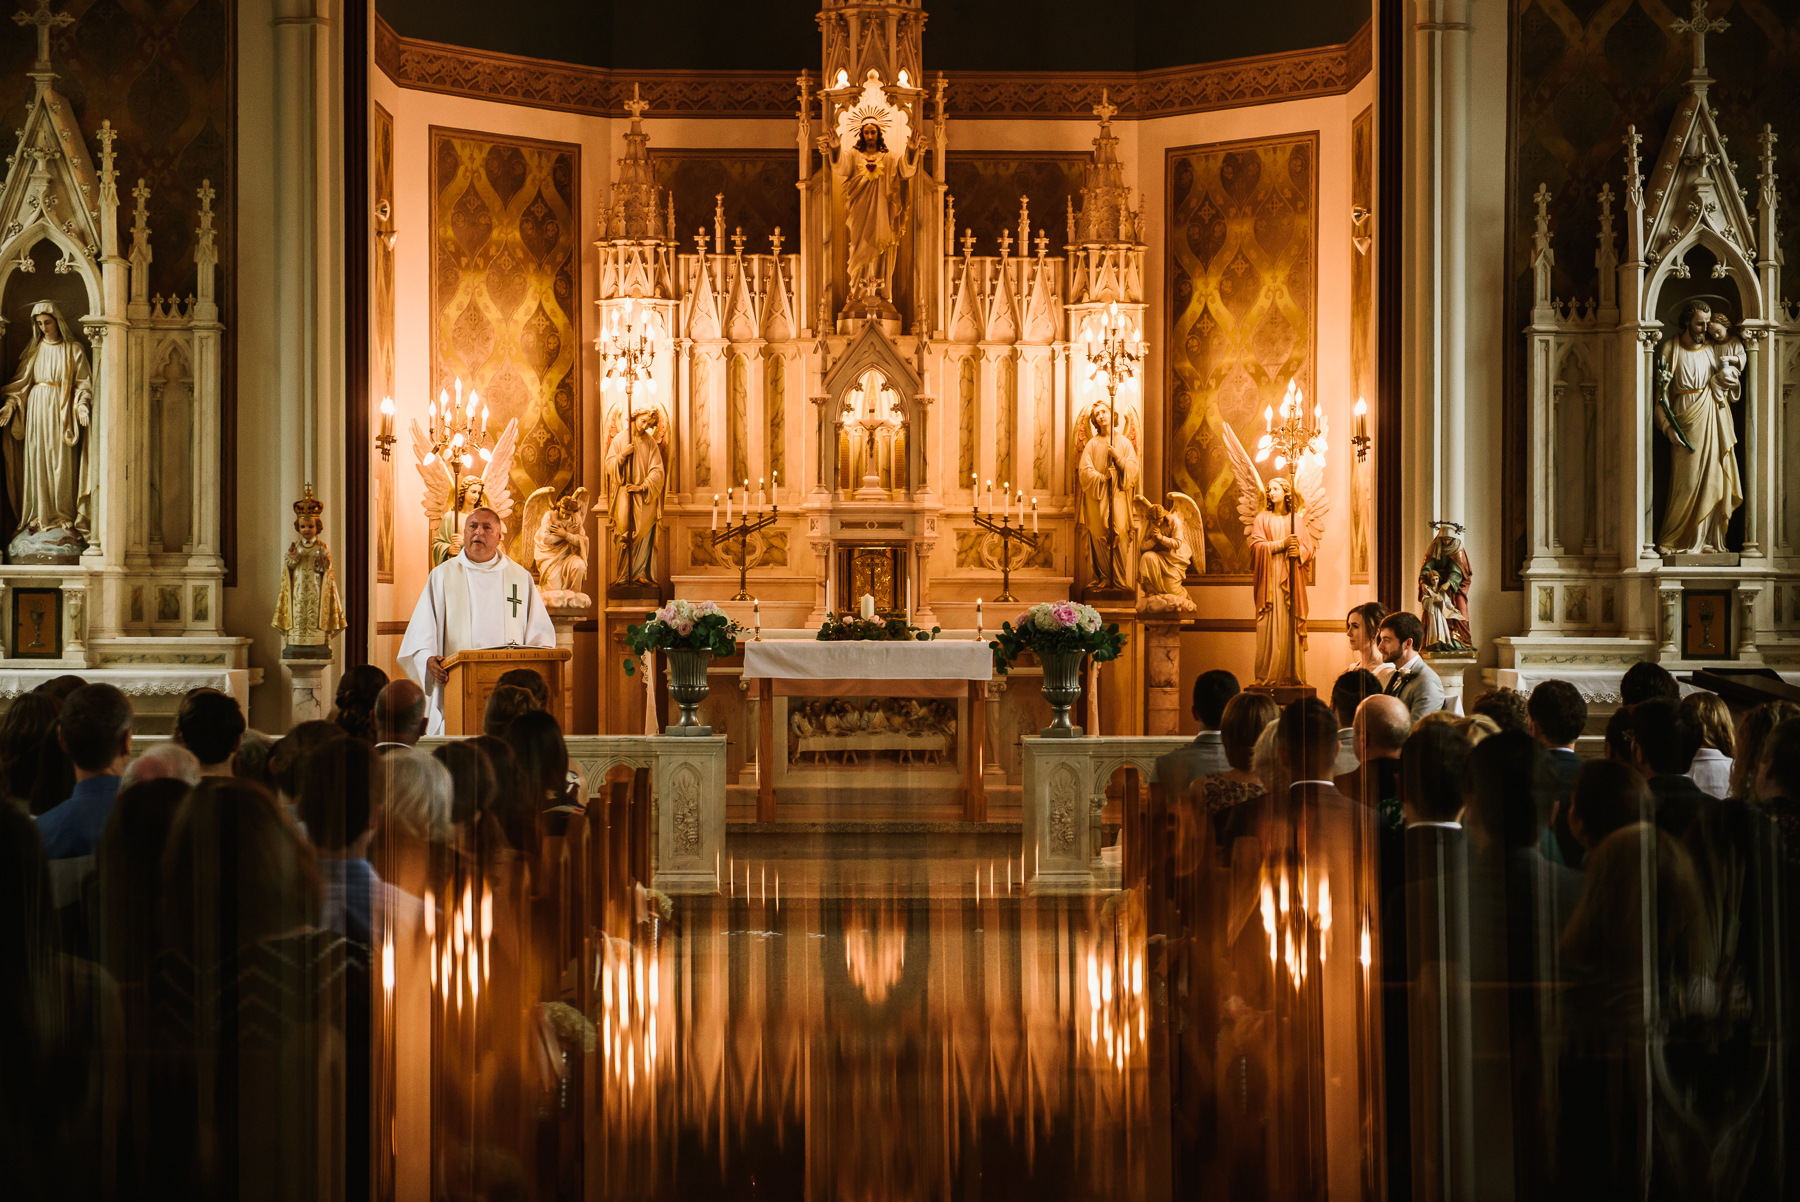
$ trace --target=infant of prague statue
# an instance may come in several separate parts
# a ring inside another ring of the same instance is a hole
[[[93,397],[87,356],[54,302],[41,301],[31,311],[32,336],[0,406],[0,426],[12,435],[3,439],[9,496],[19,524],[9,547],[12,562],[72,562],[85,547],[91,527],[90,427]]]
[[[1742,370],[1746,360],[1742,342],[1732,337],[1723,313],[1715,317],[1709,303],[1695,298],[1682,308],[1678,334],[1658,347],[1654,422],[1671,444],[1670,487],[1658,544],[1664,555],[1685,552],[1712,553],[1726,551],[1726,529],[1744,499],[1735,451],[1736,438],[1731,407],[1742,398]]]
[[[330,640],[347,625],[327,546],[321,539],[323,506],[308,483],[303,498],[293,505],[298,542],[291,542],[284,559],[282,582],[272,626],[283,633],[283,659],[328,659],[332,655]]]

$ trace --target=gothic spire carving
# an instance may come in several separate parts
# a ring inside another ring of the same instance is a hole
[[[1075,225],[1075,241],[1080,244],[1129,242],[1135,240],[1129,215],[1130,190],[1124,182],[1123,167],[1117,156],[1118,137],[1112,133],[1111,119],[1120,110],[1110,102],[1107,90],[1103,89],[1101,101],[1092,108],[1100,120],[1099,135],[1093,139],[1094,153],[1091,161],[1084,168],[1080,210]]]
[[[664,241],[672,235],[664,226],[664,208],[647,151],[648,136],[642,125],[642,114],[650,106],[641,97],[639,85],[634,84],[632,99],[624,105],[630,115],[631,125],[625,136],[627,147],[625,155],[618,160],[618,170],[612,188],[612,203],[608,211],[605,237],[611,240]]]

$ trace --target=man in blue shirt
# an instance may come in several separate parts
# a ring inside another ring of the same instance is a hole
[[[133,712],[128,698],[118,689],[108,684],[87,684],[73,691],[64,702],[57,729],[59,742],[73,764],[76,780],[71,797],[39,816],[39,831],[48,861],[94,856],[113,808],[122,767],[130,758]]]

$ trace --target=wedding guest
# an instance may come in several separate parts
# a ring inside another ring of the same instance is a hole
[[[71,674],[64,674],[49,679],[36,686],[33,691],[51,696],[60,704],[66,700],[70,694],[88,683],[83,677]]]
[[[48,694],[33,692],[19,695],[0,718],[0,768],[9,800],[22,812],[30,813],[30,801],[37,776],[46,738],[51,737],[60,712],[60,703]]]
[[[1267,787],[1253,769],[1253,759],[1258,737],[1274,723],[1280,712],[1276,704],[1267,694],[1238,692],[1228,700],[1219,716],[1219,736],[1226,766],[1225,770],[1206,774],[1194,779],[1188,787],[1184,801],[1194,809],[1196,816],[1212,816],[1219,846],[1228,846],[1230,826],[1226,812],[1263,796]]]
[[[296,725],[283,737],[274,744],[267,761],[268,773],[277,791],[278,800],[291,807],[299,796],[301,763],[314,751],[330,742],[347,737],[342,728],[333,723],[322,720],[310,720]]]
[[[1197,675],[1192,691],[1191,711],[1199,727],[1199,734],[1186,746],[1159,757],[1156,764],[1157,778],[1167,797],[1176,798],[1186,794],[1190,783],[1206,775],[1226,772],[1229,767],[1222,745],[1221,726],[1224,712],[1229,702],[1240,693],[1239,680],[1228,671],[1212,670]]]
[[[65,700],[57,728],[57,740],[73,765],[76,781],[68,799],[39,817],[38,824],[47,860],[93,856],[111,812],[123,763],[130,757],[133,714],[130,702],[120,690],[105,683],[76,688]]]
[[[215,689],[194,689],[184,696],[177,710],[175,721],[174,740],[194,753],[199,761],[201,774],[211,776],[233,776],[232,761],[247,725],[241,708],[235,698]]]
[[[374,707],[381,691],[388,683],[387,673],[372,665],[362,664],[348,669],[340,680],[335,695],[335,707],[327,720],[335,724],[347,734],[373,744],[377,736],[374,718]]]
[[[1443,709],[1445,695],[1441,681],[1433,669],[1425,663],[1418,650],[1423,640],[1423,628],[1417,616],[1405,611],[1387,614],[1380,622],[1378,645],[1385,660],[1394,667],[1394,673],[1385,686],[1386,693],[1399,697],[1407,706],[1414,722],[1431,713]]]
[[[39,750],[37,772],[31,786],[29,809],[32,814],[41,816],[70,796],[76,782],[74,766],[60,740],[57,724],[53,724],[46,732]],[[56,706],[60,723],[60,702],[56,701],[53,694],[44,693]]]
[[[418,684],[404,677],[391,680],[378,695],[373,714],[378,740],[377,749],[408,748],[415,746],[424,735],[427,726],[426,695]]]
[[[1529,707],[1526,697],[1515,689],[1502,687],[1489,690],[1470,708],[1470,714],[1484,716],[1493,721],[1500,731],[1528,732],[1530,725]]]
[[[119,792],[123,791],[136,784],[165,779],[173,779],[190,788],[199,783],[203,775],[201,761],[186,747],[170,742],[153,746],[131,760],[120,775]]]
[[[513,721],[522,715],[541,710],[529,692],[519,686],[500,684],[490,694],[484,710],[483,721],[484,734],[506,739],[507,732]]]
[[[1330,697],[1330,706],[1339,724],[1340,749],[1333,771],[1334,777],[1353,771],[1359,762],[1355,747],[1354,720],[1358,708],[1366,698],[1383,694],[1382,682],[1373,674],[1363,669],[1357,669],[1341,674],[1334,683]]]
[[[1406,826],[1433,825],[1459,828],[1463,801],[1461,785],[1465,763],[1473,747],[1466,733],[1447,723],[1419,723],[1407,738],[1401,752],[1401,798]]]
[[[1339,744],[1337,720],[1329,707],[1315,698],[1304,698],[1287,706],[1281,713],[1277,745],[1280,761],[1290,781],[1290,790],[1312,802],[1341,799],[1330,775],[1337,758]]]
[[[1411,730],[1410,716],[1404,704],[1393,696],[1377,695],[1365,699],[1357,708],[1353,721],[1358,767],[1336,777],[1336,788],[1345,796],[1381,812],[1389,825],[1399,825],[1399,780],[1401,751]]]
[[[1702,737],[1698,724],[1674,701],[1666,697],[1654,697],[1632,706],[1633,764],[1646,779],[1655,801],[1654,820],[1658,827],[1680,839],[1702,809],[1712,800],[1687,774]]]
[[[1346,633],[1352,657],[1345,672],[1365,671],[1374,675],[1384,686],[1394,670],[1393,665],[1384,659],[1377,644],[1379,627],[1388,612],[1379,601],[1369,601],[1353,607],[1346,615]]]
[[[1654,802],[1645,779],[1634,767],[1616,761],[1601,759],[1583,764],[1575,778],[1567,812],[1567,823],[1573,838],[1584,851],[1591,851],[1615,831],[1650,819],[1654,811]]]
[[[410,749],[397,749],[380,756],[379,770],[385,777],[385,803],[370,860],[381,867],[380,876],[411,897],[422,897],[431,886],[435,866],[450,843],[453,784],[450,772],[442,762],[425,753]]]
[[[1730,796],[1735,742],[1734,725],[1729,708],[1721,697],[1712,692],[1698,691],[1681,700],[1681,708],[1700,729],[1701,745],[1690,766],[1688,774],[1702,791],[1718,800]]]
[[[1529,733],[1547,748],[1552,784],[1552,818],[1544,852],[1552,859],[1573,867],[1579,867],[1583,848],[1569,833],[1567,809],[1573,782],[1582,763],[1573,746],[1587,723],[1587,703],[1575,686],[1566,681],[1550,680],[1535,686],[1527,700]]]
[[[1620,688],[1621,705],[1632,706],[1644,701],[1660,697],[1676,702],[1680,700],[1680,686],[1669,672],[1659,664],[1649,661],[1640,661],[1627,670],[1622,677]]]
[[[419,913],[420,900],[383,881],[370,863],[369,853],[382,821],[385,774],[380,771],[372,745],[358,739],[338,738],[312,751],[301,765],[297,808],[316,856],[317,869],[323,885],[323,903],[316,920],[319,927],[336,932],[371,950],[375,947],[374,934],[385,916],[412,917]]]
[[[537,670],[529,668],[515,668],[504,673],[497,679],[497,685],[504,685],[522,688],[531,695],[536,708],[541,709],[549,709],[549,690],[544,677]]]
[[[572,779],[567,748],[559,725],[553,716],[544,711],[535,710],[519,715],[507,728],[505,740],[513,749],[518,765],[519,779],[541,819],[541,828],[548,834],[561,835],[569,817],[584,811],[585,802]]]
[[[269,790],[272,796],[277,791],[269,773],[269,760],[276,741],[268,735],[255,729],[247,729],[241,737],[238,750],[233,760],[234,774],[237,778],[255,783]]]
[[[1740,800],[1757,801],[1757,774],[1763,744],[1772,730],[1786,720],[1800,716],[1800,705],[1778,699],[1760,704],[1744,715],[1736,733],[1734,762],[1730,795]]]
[[[1629,764],[1634,763],[1634,737],[1631,707],[1622,705],[1609,716],[1604,733],[1606,758]]]

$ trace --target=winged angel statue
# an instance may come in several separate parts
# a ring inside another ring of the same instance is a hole
[[[1305,622],[1308,611],[1305,572],[1322,542],[1329,503],[1323,485],[1325,430],[1323,415],[1316,415],[1317,431],[1299,451],[1290,480],[1278,475],[1264,484],[1256,464],[1271,453],[1270,437],[1260,440],[1258,456],[1252,459],[1228,423],[1221,423],[1226,448],[1238,487],[1238,512],[1246,530],[1253,555],[1253,577],[1256,612],[1256,683],[1267,685],[1305,685]],[[1276,471],[1286,465],[1284,456],[1276,455]]]
[[[1167,507],[1159,506],[1142,495],[1133,498],[1136,516],[1143,529],[1138,573],[1142,594],[1138,609],[1142,614],[1192,612],[1196,607],[1184,588],[1185,575],[1199,548],[1203,547],[1204,519],[1197,503],[1189,496],[1179,491],[1166,494]]]
[[[434,568],[456,556],[462,548],[462,521],[474,508],[490,508],[499,516],[504,531],[514,509],[509,478],[517,441],[517,418],[508,423],[491,452],[479,452],[483,467],[478,475],[471,470],[478,461],[477,454],[465,451],[458,462],[433,452],[432,443],[414,420],[411,424],[411,436],[417,467],[424,483],[423,509],[432,533],[430,565]]]
[[[577,487],[569,494],[557,500],[553,486],[543,486],[526,499],[523,528],[542,594],[548,607],[587,608],[592,600],[581,591],[585,582],[590,542],[584,528],[589,505],[589,495],[585,487]]]

